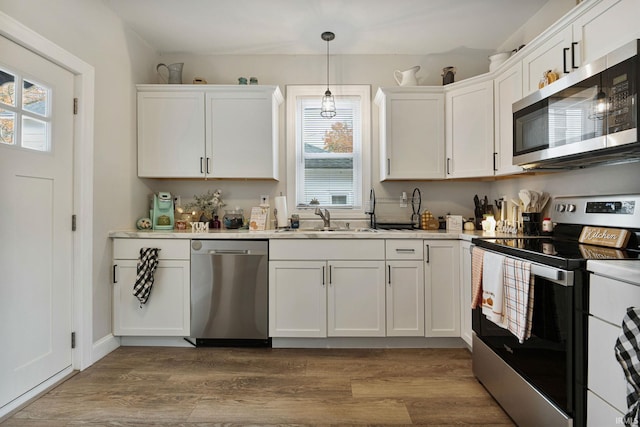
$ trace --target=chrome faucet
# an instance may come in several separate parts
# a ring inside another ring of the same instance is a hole
[[[324,211],[324,215],[320,208],[316,208],[315,211],[315,215],[318,215],[322,218],[323,222],[323,227],[326,228],[330,228],[330,213],[327,208]]]

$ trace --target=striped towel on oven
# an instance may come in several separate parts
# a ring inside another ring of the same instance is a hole
[[[484,250],[477,247],[472,247],[472,297],[471,308],[474,309],[477,307],[481,306],[482,296],[482,282],[483,266]]]
[[[615,346],[615,351],[616,357],[623,369],[627,382],[627,401],[628,411],[623,419],[625,426],[638,426],[640,390],[640,308],[629,307],[622,321],[622,333],[617,340]]]
[[[133,290],[133,294],[137,297],[140,303],[140,308],[147,302],[154,282],[154,272],[158,264],[158,253],[160,249],[156,248],[141,248],[137,266],[137,275]]]
[[[534,299],[534,278],[531,274],[531,263],[510,258],[505,258],[503,271],[505,292],[504,300],[507,329],[517,337],[520,343],[522,343],[531,336],[532,322]]]

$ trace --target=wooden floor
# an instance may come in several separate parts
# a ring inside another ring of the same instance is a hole
[[[121,347],[86,370],[74,376],[3,422],[1,426],[173,426],[196,427],[214,425],[406,425],[447,426],[451,425],[510,426],[515,425],[472,375],[470,353],[465,349],[379,349],[371,350],[321,349],[175,348]]]

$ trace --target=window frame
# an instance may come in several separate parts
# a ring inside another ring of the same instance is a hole
[[[315,218],[314,207],[297,207],[297,191],[299,176],[299,169],[301,154],[298,139],[299,134],[298,125],[298,111],[297,106],[299,97],[317,97],[319,106],[326,86],[321,85],[286,85],[286,158],[287,170],[286,193],[289,200],[289,214],[297,214],[302,218]],[[360,206],[349,208],[329,208],[332,218],[362,219],[367,217],[365,213],[366,197],[371,186],[371,153],[372,149],[371,130],[371,85],[332,85],[330,89],[337,100],[341,96],[360,96],[360,127],[361,141],[360,176],[353,179],[359,181],[360,199]]]

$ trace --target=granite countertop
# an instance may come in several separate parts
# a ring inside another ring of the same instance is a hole
[[[511,237],[503,233],[477,231],[425,230],[391,231],[385,230],[363,231],[326,231],[304,230],[290,231],[268,230],[264,231],[230,230],[211,230],[207,232],[178,231],[174,230],[167,231],[125,230],[109,232],[109,238],[151,238],[174,239],[311,239],[329,239],[333,238],[344,239],[458,239],[469,241],[474,238],[484,238]]]
[[[640,260],[593,260],[587,262],[587,270],[591,272],[617,280],[624,281],[635,285],[640,286]]]

